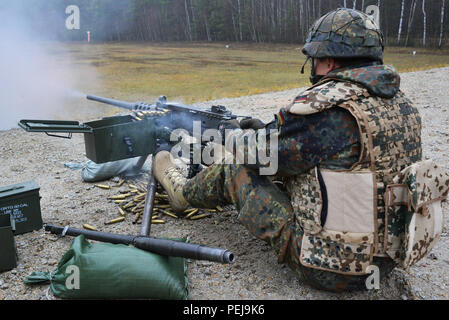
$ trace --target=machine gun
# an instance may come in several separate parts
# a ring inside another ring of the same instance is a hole
[[[204,110],[196,107],[173,103],[168,103],[165,96],[161,96],[157,102],[152,105],[145,103],[130,103],[96,96],[88,95],[87,99],[112,105],[132,111],[130,115],[108,117],[80,124],[76,121],[36,120],[20,120],[19,126],[29,132],[44,132],[48,135],[65,138],[71,138],[73,133],[84,133],[85,146],[87,158],[98,164],[157,153],[159,150],[169,149],[173,142],[169,141],[170,133],[176,129],[182,129],[192,136],[195,124],[200,126],[201,134],[207,129],[217,129],[220,122],[235,119],[239,116],[233,114],[223,106],[213,106]],[[68,136],[60,135],[67,132]]]
[[[190,136],[194,135],[195,123],[199,125],[201,134],[208,129],[217,129],[221,121],[231,120],[240,117],[251,118],[243,116],[234,115],[223,106],[214,106],[204,110],[196,107],[173,103],[168,103],[165,96],[161,96],[155,104],[151,105],[143,102],[132,103],[90,95],[87,99],[127,109],[131,111],[129,115],[108,117],[80,124],[76,121],[36,120],[20,120],[19,126],[29,132],[44,132],[50,136],[65,138],[71,138],[73,133],[84,133],[85,148],[87,158],[98,164],[130,158],[140,157],[137,167],[141,167],[145,162],[150,154],[154,156],[158,151],[169,149],[174,142],[169,139],[171,132],[176,129],[184,129]],[[151,168],[142,220],[140,236],[127,236],[68,228],[47,225],[45,230],[58,234],[77,235],[84,234],[87,238],[107,242],[132,244],[142,249],[166,255],[174,255],[188,258],[203,259],[225,263],[231,263],[236,259],[231,251],[190,244],[178,244],[171,241],[153,238],[149,237],[151,225],[151,219],[156,189],[156,183]],[[197,172],[199,164],[194,164],[190,156],[190,171],[188,175],[192,176]],[[68,136],[61,136],[65,132]]]

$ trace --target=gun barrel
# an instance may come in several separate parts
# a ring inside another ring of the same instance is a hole
[[[45,224],[45,230],[55,234],[62,234],[72,236],[84,235],[88,239],[117,244],[131,244],[140,249],[151,252],[163,255],[201,260],[205,260],[222,263],[233,263],[235,260],[235,256],[231,251],[223,249],[208,247],[200,245],[180,242],[172,240],[141,236],[135,236],[121,235],[89,230],[84,230],[68,227],[62,227]]]
[[[90,100],[99,102],[107,104],[112,105],[130,110],[133,110],[135,103],[131,103],[113,99],[106,98],[98,96],[92,95],[87,95],[87,99]]]

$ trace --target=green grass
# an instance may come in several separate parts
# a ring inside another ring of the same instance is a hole
[[[308,85],[309,70],[302,76],[299,71],[305,59],[300,51],[301,45],[269,44],[231,44],[229,49],[225,48],[226,43],[165,43],[161,44],[143,43],[109,43],[107,44],[68,44],[68,50],[72,56],[70,64],[81,71],[89,69],[95,71],[97,82],[90,81],[90,86],[82,89],[89,93],[131,101],[143,100],[151,102],[160,95],[166,95],[169,99],[190,103],[225,97],[236,97],[272,91],[289,89]],[[394,65],[399,72],[413,71],[449,65],[449,50],[427,50],[408,48],[388,48],[385,54],[385,63]],[[62,63],[67,62],[55,48],[54,52],[57,60]],[[416,57],[411,54],[412,50],[418,51]]]

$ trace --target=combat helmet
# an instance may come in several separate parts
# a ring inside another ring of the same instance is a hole
[[[377,61],[383,64],[383,58],[384,42],[382,33],[372,17],[362,12],[352,9],[344,8],[340,8],[326,14],[316,21],[310,29],[302,51],[308,58],[364,58]]]

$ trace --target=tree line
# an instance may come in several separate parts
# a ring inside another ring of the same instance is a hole
[[[155,42],[176,41],[231,41],[264,43],[269,42],[303,43],[311,24],[322,15],[339,7],[353,8],[362,11],[372,4],[379,7],[379,23],[388,45],[434,47],[449,47],[448,0],[126,0],[6,0],[1,3],[23,3],[21,14],[25,15],[24,21],[31,21],[33,30],[39,30],[39,34],[54,39],[69,41],[85,41],[87,30],[91,33],[92,41],[151,41]],[[64,9],[69,5],[77,5],[80,10],[80,30],[68,30],[63,27],[67,16]]]

